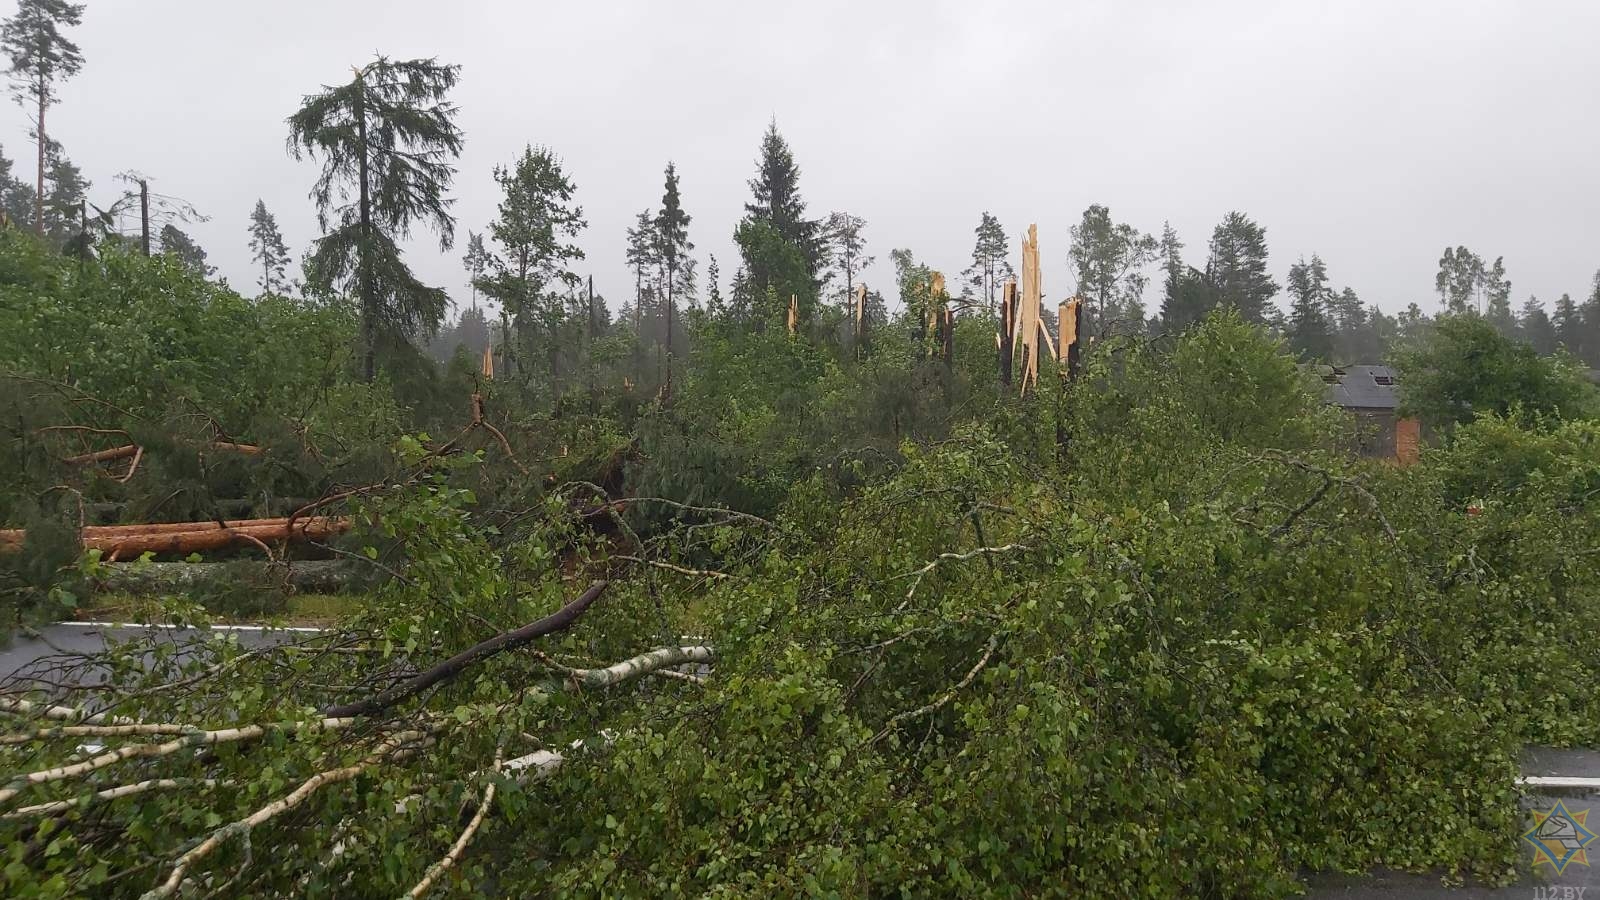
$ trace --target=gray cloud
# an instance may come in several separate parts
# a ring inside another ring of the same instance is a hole
[[[664,163],[677,161],[701,266],[715,252],[727,281],[738,264],[730,236],[746,199],[761,130],[774,115],[802,165],[802,189],[814,215],[841,208],[867,218],[870,248],[881,260],[867,278],[891,294],[886,251],[903,245],[952,276],[966,265],[979,212],[993,210],[1013,235],[1038,222],[1047,294],[1068,293],[1067,231],[1088,203],[1107,203],[1115,217],[1156,233],[1169,218],[1199,262],[1212,226],[1230,209],[1243,209],[1267,227],[1277,279],[1300,254],[1321,253],[1335,281],[1392,310],[1414,301],[1433,309],[1432,277],[1446,243],[1506,258],[1516,298],[1584,294],[1600,261],[1600,119],[1595,116],[1600,5],[1588,2],[1115,2],[509,3],[289,0],[266,4],[157,0],[91,0],[78,38],[88,62],[52,114],[52,131],[95,183],[92,199],[111,199],[114,173],[136,168],[214,217],[190,229],[234,285],[253,291],[244,227],[258,196],[276,213],[296,255],[317,235],[308,192],[315,168],[286,157],[284,121],[304,95],[381,51],[395,57],[433,55],[465,67],[457,98],[468,141],[454,192],[461,238],[490,221],[498,198],[489,171],[529,143],[550,145],[566,160],[591,224],[582,241],[598,288],[616,304],[628,294],[622,235],[638,209],[659,204]],[[465,298],[459,255],[419,238],[410,254],[419,275]],[[32,171],[22,110],[0,116],[0,136],[22,174]]]

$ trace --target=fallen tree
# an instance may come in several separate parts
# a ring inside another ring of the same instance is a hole
[[[213,550],[241,544],[262,545],[269,541],[321,541],[349,530],[353,522],[347,517],[309,516],[291,522],[289,517],[215,522],[162,523],[147,525],[91,526],[81,530],[81,543],[85,550],[100,550],[111,560],[139,555],[145,552],[183,554]],[[27,537],[24,529],[0,530],[0,550],[21,547]]]

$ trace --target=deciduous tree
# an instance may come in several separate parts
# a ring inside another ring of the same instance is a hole
[[[1079,224],[1072,227],[1069,255],[1073,265],[1079,292],[1087,301],[1085,327],[1104,333],[1115,331],[1138,333],[1144,330],[1145,311],[1141,295],[1148,281],[1143,269],[1159,257],[1159,245],[1155,238],[1125,223],[1113,222],[1106,206],[1095,204],[1086,209]]]
[[[489,260],[490,274],[482,280],[481,289],[508,311],[518,343],[527,348],[536,322],[545,334],[551,377],[553,388],[559,379],[559,342],[557,332],[563,317],[564,297],[581,285],[581,278],[570,266],[585,255],[574,240],[586,225],[582,208],[574,203],[575,188],[555,154],[547,148],[529,146],[511,167],[497,166],[493,174],[503,193],[496,219],[488,228],[499,249]]]

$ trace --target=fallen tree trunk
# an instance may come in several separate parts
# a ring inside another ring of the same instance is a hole
[[[84,538],[84,549],[98,549],[113,556],[130,556],[147,552],[184,554],[218,549],[242,543],[261,543],[278,540],[323,540],[348,530],[352,526],[349,518],[314,517],[297,521],[292,527],[286,522],[235,528],[210,527],[203,530],[155,533],[130,533]]]
[[[112,461],[131,457],[141,451],[139,445],[130,444],[67,457],[64,462],[76,465]],[[207,445],[212,448],[242,453],[248,455],[255,455],[262,452],[262,448],[258,446],[228,441],[216,441]]]
[[[577,598],[549,615],[514,630],[503,633],[473,646],[406,681],[369,698],[325,709],[323,715],[328,718],[344,718],[368,716],[386,709],[437,684],[454,678],[471,665],[498,654],[527,644],[538,638],[569,628],[607,588],[610,582],[601,580],[595,582]]]
[[[303,593],[337,593],[349,587],[358,576],[358,566],[343,560],[304,560],[285,563],[268,563],[252,559],[223,563],[153,562],[136,566],[130,563],[114,563],[102,565],[97,581],[106,590],[136,595],[188,593],[215,583],[224,577],[254,581],[281,580],[296,591]]]
[[[83,548],[127,553],[158,552],[195,552],[249,541],[321,539],[348,530],[351,523],[347,517],[305,517],[291,526],[287,517],[213,522],[191,522],[85,527],[82,532]],[[19,548],[27,536],[24,529],[0,530],[0,548]]]

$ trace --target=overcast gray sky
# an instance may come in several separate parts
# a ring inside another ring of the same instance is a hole
[[[489,172],[529,143],[549,145],[563,157],[589,220],[582,269],[615,306],[632,290],[623,262],[624,230],[640,208],[659,205],[665,161],[676,160],[702,272],[714,252],[727,283],[738,263],[730,235],[743,209],[763,127],[774,116],[802,166],[801,190],[815,216],[842,209],[867,218],[869,248],[880,260],[867,279],[892,295],[887,251],[904,246],[951,277],[967,265],[979,212],[992,210],[1013,236],[1038,223],[1046,294],[1068,294],[1067,231],[1091,202],[1154,234],[1170,219],[1198,264],[1213,225],[1234,208],[1266,226],[1277,280],[1301,254],[1321,253],[1335,282],[1392,311],[1414,301],[1432,310],[1435,263],[1447,243],[1506,260],[1516,300],[1586,294],[1600,259],[1600,2],[1405,2],[1401,0],[1148,2],[729,2],[502,3],[377,0],[87,0],[85,23],[73,33],[88,62],[50,116],[51,131],[95,184],[90,197],[108,203],[120,188],[113,175],[135,168],[213,217],[189,228],[235,287],[255,292],[244,228],[257,197],[276,214],[296,257],[318,233],[308,193],[316,168],[284,154],[285,120],[304,94],[344,79],[377,50],[394,57],[434,56],[465,67],[456,95],[467,140],[455,187],[458,246],[442,255],[433,241],[414,241],[408,259],[421,277],[466,300],[460,243],[492,218],[498,197]],[[0,140],[27,180],[33,171],[24,112],[10,105],[0,115]]]

